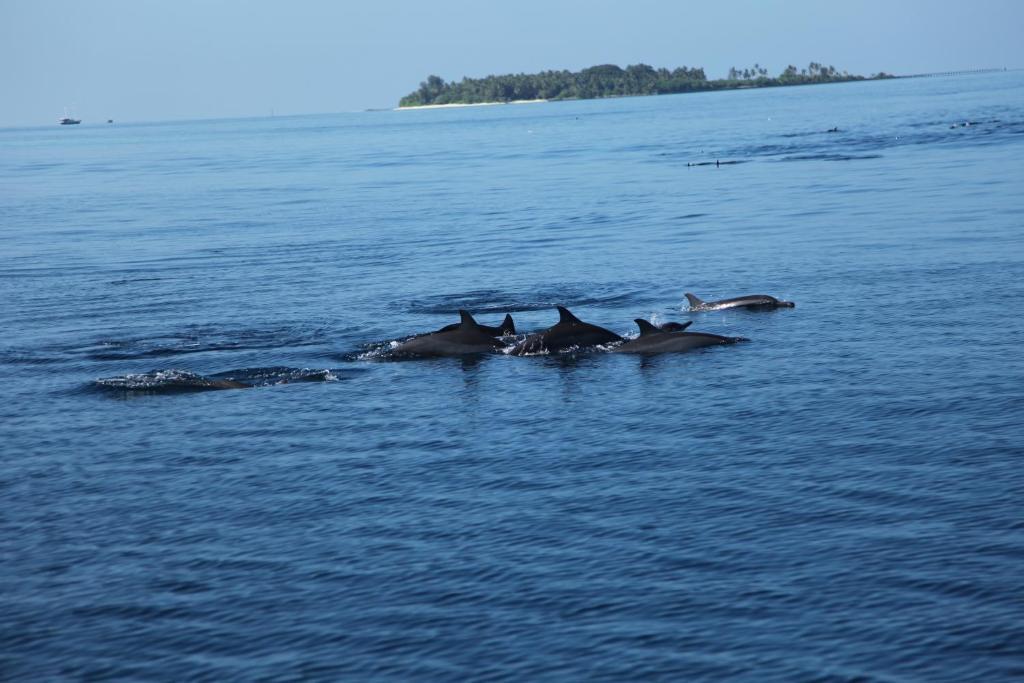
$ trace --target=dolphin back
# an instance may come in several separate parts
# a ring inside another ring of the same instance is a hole
[[[456,326],[447,326],[436,332],[412,338],[396,347],[392,352],[392,356],[456,356],[496,351],[501,345],[487,329],[479,325],[467,311],[460,309],[460,323]]]
[[[479,330],[480,326],[468,311],[461,309],[459,311],[460,319],[459,330],[472,331]]]
[[[647,320],[637,318],[634,322],[638,325],[639,331],[641,337],[653,334],[657,334],[664,331],[655,326]]]
[[[477,325],[477,328],[494,337],[507,336],[515,335],[515,324],[510,314],[506,314],[504,320],[497,326],[493,326],[482,325],[473,320],[473,323]],[[460,323],[452,323],[444,326],[437,330],[436,333],[447,332],[462,329],[464,321],[460,320]]]
[[[595,325],[581,321],[565,307],[557,306],[559,322],[544,331],[531,335],[515,346],[511,355],[522,355],[547,352],[556,352],[569,349],[601,345],[622,340],[620,336],[610,331]]]
[[[690,310],[714,311],[735,308],[744,308],[748,310],[770,310],[781,307],[795,307],[794,302],[782,301],[770,295],[754,294],[708,302],[702,300],[691,293],[686,293],[685,295],[690,305]]]
[[[649,332],[625,343],[613,351],[619,353],[646,354],[679,353],[701,348],[712,346],[732,344],[749,340],[738,337],[728,337],[709,333],[675,332],[666,332],[655,328],[657,332]]]

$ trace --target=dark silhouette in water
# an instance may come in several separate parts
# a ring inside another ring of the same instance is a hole
[[[710,346],[731,344],[749,340],[739,337],[730,337],[706,333],[684,332],[685,331],[672,332],[660,329],[644,319],[635,319],[640,331],[640,336],[623,344],[612,351],[618,353],[648,354],[685,352],[694,349]]]
[[[215,390],[252,388],[253,385],[230,379],[209,377],[187,371],[174,369],[153,371],[149,373],[102,379],[96,381],[96,386],[105,390],[135,393],[171,393],[194,392]]]
[[[395,356],[422,356],[426,357],[455,356],[494,352],[503,346],[491,334],[478,324],[468,312],[460,310],[461,323],[453,329],[446,329],[413,338],[400,344],[391,354]]]
[[[658,328],[667,332],[679,332],[683,331],[692,324],[692,321],[688,321],[684,323],[674,322],[668,322],[658,325]]]
[[[238,369],[209,375],[201,375],[188,370],[172,368],[98,379],[92,384],[96,388],[117,394],[134,395],[147,395],[201,392],[215,390],[252,388],[300,382],[328,382],[340,379],[339,374],[327,369],[292,368],[281,366]]]
[[[506,314],[504,320],[497,326],[487,326],[478,323],[479,328],[488,334],[494,337],[507,336],[511,336],[516,334],[515,324],[510,314]],[[448,332],[458,329],[462,323],[452,323],[441,328],[436,332]]]
[[[557,324],[541,332],[533,334],[515,346],[511,353],[513,355],[522,355],[547,352],[558,352],[566,349],[588,347],[622,341],[620,336],[606,329],[581,321],[566,308],[557,306],[560,318]]]
[[[745,162],[741,160],[732,160],[723,162],[719,160],[713,162],[709,161],[703,162],[688,162],[686,167],[694,167],[709,166],[714,165],[717,169],[721,166],[735,165],[743,163]]]

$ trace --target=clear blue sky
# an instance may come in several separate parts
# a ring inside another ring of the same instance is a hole
[[[590,1],[520,0],[499,3],[482,0],[359,1],[295,0],[0,0],[0,126],[50,124],[68,107],[88,123],[111,118],[126,121],[334,112],[393,106],[432,72],[448,80],[502,73],[581,68],[599,63],[704,66],[710,78],[723,76],[731,64],[741,68],[758,62],[776,74],[790,63],[802,66],[814,60],[856,73],[910,73],[992,67],[1024,67],[1024,3],[1013,0],[849,0],[837,3],[820,0]]]

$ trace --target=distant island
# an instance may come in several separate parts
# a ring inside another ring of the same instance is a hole
[[[802,70],[791,64],[776,77],[769,77],[766,69],[757,64],[752,67],[741,69],[731,68],[726,79],[708,80],[703,68],[656,69],[646,64],[629,65],[624,69],[612,64],[594,66],[580,71],[547,71],[536,74],[509,74],[476,79],[464,78],[458,82],[447,82],[435,75],[429,76],[416,91],[402,98],[399,103],[400,109],[426,106],[504,103],[523,101],[584,99],[681,93],[716,90],[815,84],[891,78],[895,77],[883,72],[867,77],[837,71],[834,67],[812,62]]]

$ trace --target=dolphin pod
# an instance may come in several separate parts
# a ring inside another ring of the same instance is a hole
[[[701,348],[750,341],[746,338],[687,331],[693,321],[663,323],[657,326],[644,319],[634,319],[640,331],[637,337],[628,339],[602,327],[581,320],[563,306],[556,306],[560,320],[550,327],[515,341],[516,328],[510,314],[499,325],[489,326],[478,323],[468,311],[459,310],[460,321],[431,332],[411,336],[396,344],[383,355],[396,358],[457,357],[500,352],[516,356],[555,353],[595,348],[615,353],[638,354],[679,353]],[[253,388],[253,384],[234,380],[203,376],[181,371],[155,372],[153,379],[158,381],[160,390],[192,391]],[[765,295],[751,295],[706,303],[690,293],[685,293],[692,311],[709,311],[737,308],[752,310],[767,310],[783,307],[793,308],[796,304]],[[128,392],[136,388],[123,382],[128,377],[96,381],[105,388],[123,388]],[[145,391],[149,385],[145,383],[138,388]]]
[[[559,316],[558,322],[550,327],[526,336],[509,347],[501,339],[515,335],[515,324],[508,314],[500,325],[492,327],[477,323],[467,311],[459,310],[461,322],[444,326],[435,332],[414,336],[398,344],[388,355],[421,357],[452,356],[496,352],[502,352],[515,356],[542,354],[610,346],[607,350],[618,353],[646,354],[677,353],[705,347],[731,344],[750,340],[745,338],[687,331],[692,322],[667,322],[657,326],[644,319],[635,319],[641,333],[635,339],[625,339],[616,333],[592,323],[584,322],[563,306],[556,306]],[[767,310],[796,307],[794,303],[766,295],[749,295],[706,303],[691,293],[685,293],[691,311],[710,311],[738,308],[750,310]]]

